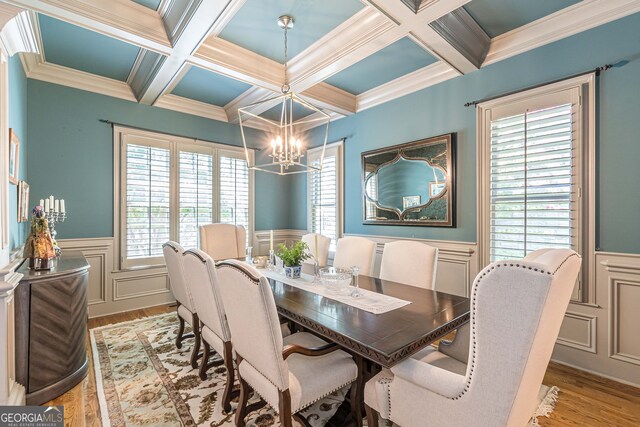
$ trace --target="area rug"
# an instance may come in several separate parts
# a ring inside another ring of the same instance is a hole
[[[208,380],[201,381],[196,370],[191,368],[189,361],[193,340],[184,340],[182,349],[178,350],[174,344],[177,331],[177,319],[174,312],[133,321],[96,328],[90,331],[98,396],[103,426],[187,426],[204,425],[213,427],[234,425],[233,414],[223,414],[221,403],[226,377],[224,366],[210,369]],[[311,425],[321,427],[333,416],[344,399],[348,387],[329,396],[307,409],[303,414]],[[247,427],[279,426],[278,417],[268,405],[247,416]],[[541,403],[535,416],[547,415],[553,410],[558,388],[542,386],[539,397]],[[534,416],[529,426],[537,426],[537,420]]]

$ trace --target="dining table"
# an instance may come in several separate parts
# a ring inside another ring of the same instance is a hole
[[[358,275],[359,288],[366,292],[370,291],[404,301],[403,306],[378,314],[351,305],[349,300],[342,297],[342,301],[317,293],[309,286],[314,286],[313,282],[302,287],[284,277],[269,271],[267,276],[272,289],[278,313],[284,318],[306,330],[316,334],[328,341],[336,343],[353,356],[361,372],[353,399],[363,405],[364,397],[364,382],[379,369],[392,367],[468,322],[470,317],[470,300],[465,297],[435,290],[422,288],[364,275]],[[305,264],[302,272],[313,272],[313,267]],[[361,414],[358,410],[356,425],[362,425]],[[365,365],[370,367],[366,375]],[[306,275],[307,281],[312,276]],[[322,285],[316,281],[317,287]]]

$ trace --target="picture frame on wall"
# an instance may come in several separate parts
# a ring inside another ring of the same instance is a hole
[[[19,181],[19,158],[20,142],[19,138],[13,129],[9,129],[9,140],[10,144],[9,151],[9,181],[13,184],[18,185]]]
[[[17,213],[18,222],[20,223],[29,221],[29,207],[30,187],[26,181],[19,181],[18,188],[18,215]]]

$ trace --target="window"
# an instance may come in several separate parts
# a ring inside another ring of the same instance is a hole
[[[116,195],[116,207],[120,202],[120,214],[116,226],[120,231],[120,259],[122,268],[150,266],[163,264],[162,244],[169,240],[177,241],[186,248],[198,247],[199,229],[201,225],[217,222],[240,224],[247,230],[247,244],[251,240],[253,223],[253,174],[248,170],[242,149],[234,150],[211,143],[203,143],[188,139],[117,127],[115,134],[117,139],[116,167],[120,181],[117,187],[120,193]]]
[[[479,109],[481,124],[479,155],[480,186],[481,190],[479,231],[482,255],[485,264],[504,259],[519,259],[538,249],[550,247],[570,248],[585,254],[592,243],[591,227],[588,222],[591,203],[586,190],[593,185],[588,173],[593,143],[586,106],[590,104],[591,79],[582,77],[481,104]],[[574,299],[582,299],[581,278],[574,293]]]
[[[322,170],[309,172],[308,179],[307,203],[308,207],[308,228],[309,232],[322,234],[332,239],[331,250],[335,250],[335,245],[342,232],[342,141],[327,145],[322,162]],[[316,167],[320,165],[322,153],[322,147],[314,149],[308,151],[308,162]]]
[[[249,199],[250,189],[249,178],[249,171],[243,154],[235,152],[221,152],[219,169],[220,171],[220,222],[234,224],[243,225],[247,231],[249,228],[250,206]],[[247,244],[249,244],[249,233],[247,233]]]

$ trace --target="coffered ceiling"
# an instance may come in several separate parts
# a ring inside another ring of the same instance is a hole
[[[294,17],[295,25],[289,34],[289,79],[293,89],[330,112],[335,119],[369,108],[588,29],[640,11],[640,0],[228,0],[2,0],[30,11],[27,19],[21,20],[24,30],[32,33],[40,48],[40,54],[20,54],[28,77],[223,121],[237,122],[237,109],[271,97],[280,91],[284,74],[283,34],[276,24],[277,17],[286,13]]]

